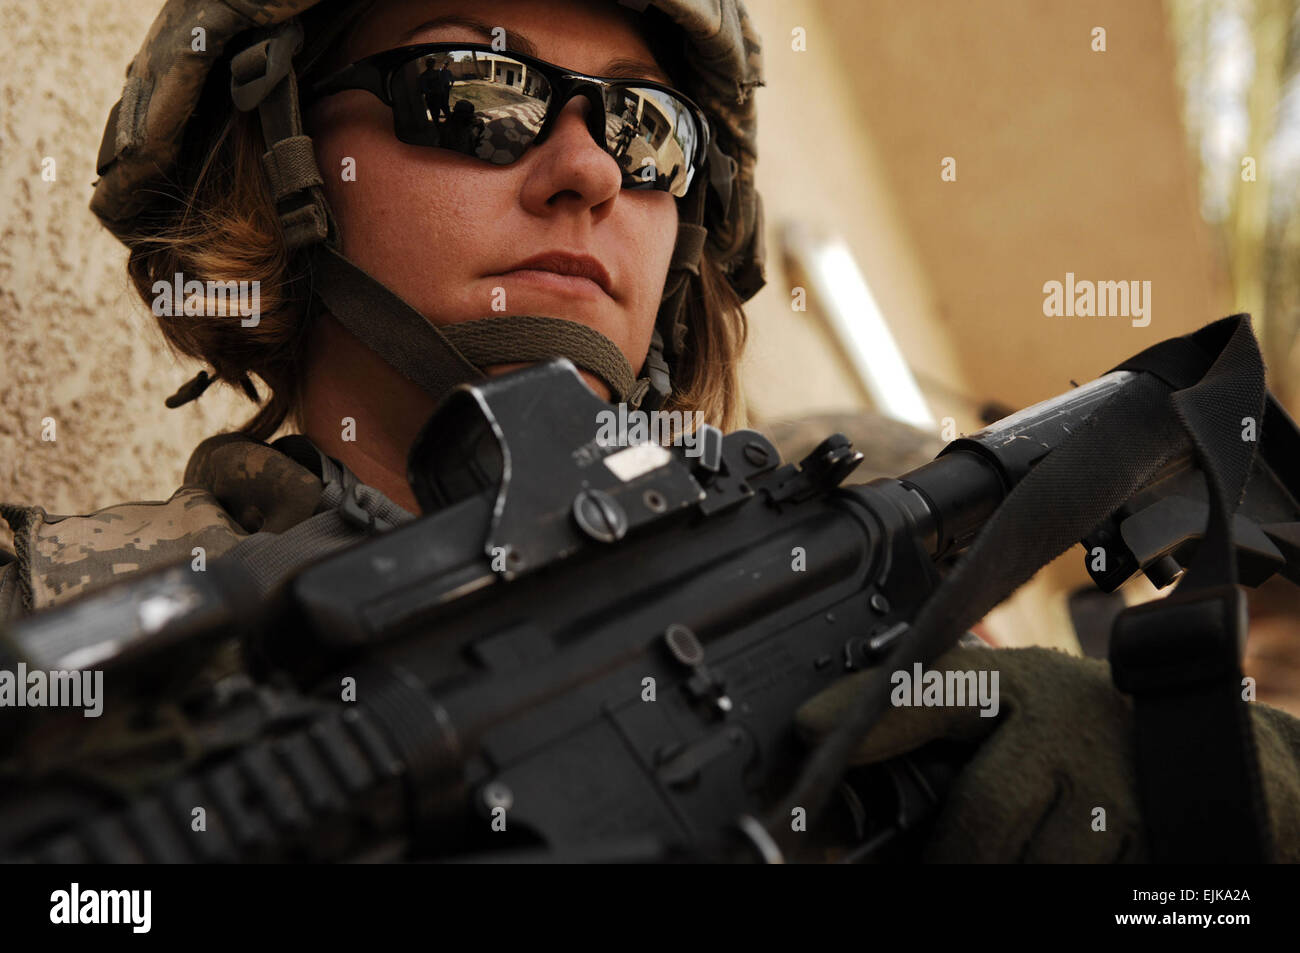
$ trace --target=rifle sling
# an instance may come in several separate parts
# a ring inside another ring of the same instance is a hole
[[[313,468],[318,470],[325,486],[318,512],[282,533],[258,532],[241,540],[223,555],[221,559],[241,563],[264,596],[293,573],[319,558],[358,542],[374,532],[388,529],[413,519],[413,515],[378,491],[361,483],[349,469],[322,452],[303,435],[289,435],[278,440],[273,445],[301,462],[309,462],[312,454],[320,459]]]
[[[817,817],[838,784],[849,756],[888,705],[890,672],[941,656],[968,629],[1051,560],[1082,539],[1147,483],[1167,461],[1186,452],[1190,440],[1205,473],[1211,500],[1210,525],[1174,601],[1167,599],[1119,621],[1112,645],[1112,671],[1118,688],[1134,693],[1139,792],[1153,856],[1159,860],[1265,860],[1271,856],[1271,839],[1247,706],[1240,694],[1240,657],[1229,593],[1236,594],[1236,563],[1228,528],[1259,444],[1241,439],[1243,417],[1261,423],[1266,393],[1262,361],[1246,315],[1236,315],[1211,324],[1191,335],[1157,344],[1116,368],[1143,371],[1019,482],[917,616],[910,631],[876,670],[853,711],[814,751],[792,791],[766,818],[766,825],[784,851],[795,846],[788,819],[796,806]],[[1187,644],[1182,626],[1193,617],[1199,637]],[[1183,654],[1181,666],[1165,665],[1173,647]]]

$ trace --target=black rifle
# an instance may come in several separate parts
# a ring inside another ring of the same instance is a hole
[[[202,573],[183,566],[139,577],[12,625],[1,641],[14,661],[49,670],[96,666],[119,697],[149,698],[200,648],[238,632],[251,677],[229,680],[189,711],[216,727],[238,722],[247,740],[128,799],[90,800],[47,778],[23,779],[0,795],[0,856],[44,861],[479,860],[777,860],[777,846],[759,818],[788,791],[808,753],[791,723],[797,707],[845,673],[876,664],[895,647],[944,574],[1019,480],[1135,375],[1117,371],[950,444],[936,460],[900,478],[841,487],[861,458],[842,435],[832,435],[796,466],[782,465],[774,445],[758,432],[701,429],[694,446],[608,445],[594,437],[604,405],[561,359],[457,390],[434,413],[411,453],[409,478],[425,515],[306,567],[262,600],[239,565],[218,558]],[[845,773],[834,809],[807,819],[806,852],[785,859],[825,859],[824,847],[848,848],[840,859],[884,858],[923,828],[956,768],[953,751],[928,749],[915,756]],[[1143,570],[1162,583],[1188,557],[1205,526],[1205,483],[1190,454],[1170,462],[1141,494],[1097,530],[1118,554],[1096,581],[1109,590]],[[1255,586],[1277,571],[1300,583],[1300,431],[1270,397],[1259,456],[1234,528],[1243,582]],[[0,739],[16,745],[22,733],[11,718]],[[1117,544],[1138,524],[1140,548]],[[205,809],[206,831],[191,830],[197,807]]]

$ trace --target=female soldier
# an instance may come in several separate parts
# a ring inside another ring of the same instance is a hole
[[[49,521],[41,509],[9,506],[0,510],[15,528],[18,562],[0,572],[0,605],[11,614],[52,606],[115,576],[203,554],[213,559],[252,533],[278,534],[349,499],[384,524],[405,521],[417,508],[404,474],[407,449],[438,399],[454,384],[558,354],[571,358],[596,392],[644,409],[696,409],[725,430],[742,423],[736,365],[745,334],[740,304],[763,285],[760,208],[752,181],[755,129],[751,89],[761,83],[757,41],[738,3],[666,2],[639,14],[612,2],[487,4],[294,0],[247,4],[251,21],[233,17],[225,3],[168,2],[134,64],[106,131],[92,209],[131,250],[127,268],[142,299],[157,313],[160,292],[197,280],[208,296],[158,320],[171,346],[211,365],[168,402],[174,407],[218,379],[256,396],[254,374],[270,394],[240,433],[217,436],[194,451],[181,489],[165,504],[123,504],[86,517]],[[428,111],[420,81],[424,66],[451,62],[452,118]],[[259,314],[225,317],[212,282],[257,282]],[[618,161],[612,155],[621,114],[638,102],[646,127]],[[481,135],[455,137],[449,128],[462,101],[472,107]],[[302,436],[264,445],[287,419]],[[601,84],[576,83],[569,72],[607,77]],[[113,531],[131,524],[129,540]]]
[[[632,407],[699,410],[725,430],[742,422],[735,366],[745,335],[740,305],[762,286],[761,211],[753,186],[754,116],[750,91],[762,82],[758,45],[742,5],[732,0],[658,0],[621,6],[608,0],[367,0],[169,0],[134,63],[103,140],[93,210],[130,249],[129,272],[147,304],[171,281],[259,281],[261,312],[240,319],[211,315],[211,287],[202,316],[163,318],[163,332],[175,349],[212,365],[170,401],[193,400],[212,379],[234,384],[256,399],[255,374],[270,394],[243,431],[211,438],[194,451],[181,489],[164,504],[124,504],[87,517],[49,520],[39,508],[0,507],[15,532],[18,561],[0,571],[0,606],[11,614],[46,608],[127,571],[275,545],[279,570],[411,517],[417,508],[404,474],[407,450],[438,398],[456,383],[558,354],[571,357],[594,392]],[[996,725],[945,713],[893,711],[861,758],[885,757],[949,734],[971,742],[995,733],[963,775],[929,849],[931,857],[967,859],[1141,859],[1145,854],[1133,791],[1125,704],[1095,664],[1028,650],[1000,653],[1009,717]],[[813,737],[829,729],[841,703],[832,695],[806,707],[799,724]],[[432,65],[447,75],[451,113],[430,109],[421,78]],[[1300,744],[1300,730],[1271,716],[1262,723],[1274,757]],[[1096,730],[1072,747],[1068,727],[1086,705]],[[447,134],[458,109],[481,124],[473,137]],[[1091,808],[1107,805],[1113,837],[1098,836]],[[298,539],[295,532],[324,518],[329,531]],[[287,419],[300,433],[264,444]],[[642,122],[629,143],[624,131],[631,116]],[[1281,824],[1294,850],[1294,819]]]

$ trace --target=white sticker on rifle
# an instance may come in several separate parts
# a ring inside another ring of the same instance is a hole
[[[626,448],[604,458],[605,465],[624,482],[629,482],[650,471],[665,465],[670,461],[671,455],[667,449],[655,443],[643,443]]]

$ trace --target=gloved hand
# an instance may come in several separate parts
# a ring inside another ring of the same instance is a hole
[[[942,656],[929,670],[998,671],[1000,707],[996,717],[981,717],[979,707],[891,707],[854,752],[850,765],[881,762],[941,739],[971,743],[976,749],[950,788],[922,857],[929,862],[1147,862],[1150,855],[1140,814],[1135,773],[1131,701],[1112,686],[1108,664],[1044,648],[1002,649],[957,647]],[[1276,860],[1300,862],[1300,720],[1256,701],[1251,706],[1255,735],[1273,829]],[[796,714],[796,729],[811,744],[826,736],[846,713],[868,673],[859,673],[841,680],[804,704]],[[1095,808],[1105,809],[1105,830],[1095,830]]]

